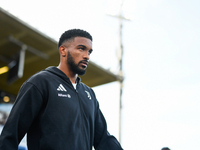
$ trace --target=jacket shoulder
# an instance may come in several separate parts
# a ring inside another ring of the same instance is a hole
[[[43,81],[49,80],[51,76],[51,73],[47,71],[43,70],[31,76],[27,81],[28,82],[35,83]]]

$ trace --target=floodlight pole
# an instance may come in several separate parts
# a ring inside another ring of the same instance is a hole
[[[123,20],[127,20],[130,21],[130,19],[125,18],[122,13],[122,9],[124,0],[121,0],[119,15],[115,16],[117,15],[112,15],[108,14],[111,16],[119,19],[119,54],[118,58],[119,64],[119,71],[118,75],[122,77],[122,79],[119,80],[120,87],[119,100],[119,140],[121,143],[121,138],[122,122],[122,100],[123,86],[123,55],[124,51],[123,46],[122,37],[123,21]]]
[[[123,51],[122,36],[122,32],[123,24],[122,23],[123,19],[125,19],[122,15],[122,10],[123,0],[122,1],[122,3],[121,4],[119,16],[115,16],[119,18],[119,54],[118,58],[119,62],[119,76],[120,74],[122,77],[123,73],[122,75],[123,71],[122,66],[123,55]],[[122,81],[121,79],[120,81]]]
[[[123,24],[123,20],[131,20],[126,18],[122,15],[122,12],[123,0],[121,0],[119,15],[115,16],[117,15],[109,15],[111,16],[119,19],[119,54],[118,58],[119,64],[119,76],[123,77],[123,54],[124,50],[123,49],[122,34]],[[123,85],[123,78],[119,80],[120,87],[119,100],[119,140],[121,143],[121,137],[122,121],[122,101]]]
[[[119,58],[119,75],[122,76],[123,76],[123,51],[122,36],[122,27],[123,29],[122,19],[125,19],[122,16],[122,12],[123,0],[121,1],[120,12],[120,13],[118,17],[119,19],[119,48],[120,48],[119,50],[120,54],[118,60]],[[121,117],[122,113],[122,100],[123,84],[123,80],[121,80],[119,81],[120,85],[120,89],[119,102],[119,140],[121,143],[121,132],[122,126],[121,128],[122,124],[121,126],[122,122],[121,120],[122,116]]]

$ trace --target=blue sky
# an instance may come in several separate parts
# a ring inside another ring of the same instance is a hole
[[[200,1],[194,0],[187,1],[183,0],[125,0],[123,10],[124,15],[129,16],[132,20],[123,22],[123,35],[124,55],[123,68],[125,80],[124,83],[122,116],[122,144],[124,149],[149,150],[160,150],[162,147],[167,146],[174,150],[200,149],[200,118],[199,120],[200,112],[200,71],[199,67],[200,61],[200,41],[200,9],[199,11]],[[118,26],[119,21],[115,18],[106,15],[106,13],[114,12],[118,13],[118,6],[117,2],[101,0],[69,1],[64,1],[60,0],[54,1],[25,1],[21,0],[17,1],[12,0],[8,0],[0,3],[1,6],[42,32],[57,40],[63,31],[72,28],[81,28],[90,32],[94,38],[93,46],[94,52],[91,57],[91,60],[107,69],[117,73],[118,65],[116,52],[118,48]],[[119,84],[115,82],[107,85],[94,88],[100,103],[101,108],[104,113],[108,123],[109,131],[118,137],[118,114]]]

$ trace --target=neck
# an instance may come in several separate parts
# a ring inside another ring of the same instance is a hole
[[[57,68],[59,69],[66,74],[66,75],[70,80],[72,83],[76,83],[76,80],[78,75],[73,72],[72,71],[67,68],[69,67],[63,66],[60,64],[59,65]]]

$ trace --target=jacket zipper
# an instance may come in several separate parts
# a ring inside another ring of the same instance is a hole
[[[82,142],[82,148],[83,146],[86,150],[86,146],[84,142],[84,136],[85,136],[83,128],[83,113],[80,97],[79,99],[79,94],[77,90],[78,89],[75,90],[78,98],[80,111],[81,115],[81,129],[82,135],[82,139],[81,144]]]

